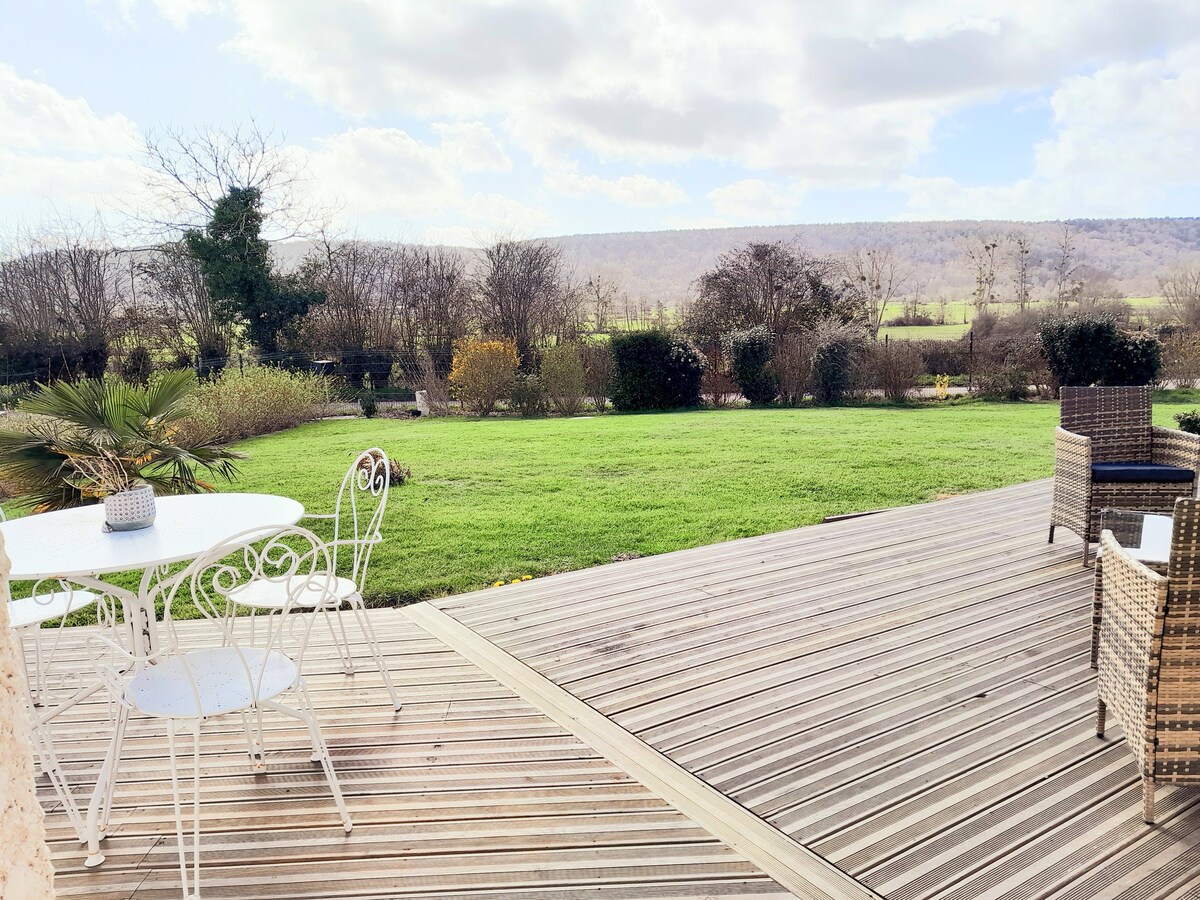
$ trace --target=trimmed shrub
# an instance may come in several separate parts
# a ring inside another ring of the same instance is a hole
[[[730,371],[744,397],[751,403],[763,404],[772,402],[778,394],[779,382],[770,365],[772,359],[773,345],[772,335],[764,325],[731,333],[728,337]]]
[[[1011,402],[1016,402],[1026,399],[1029,393],[1030,373],[1024,368],[1018,365],[1006,365],[996,370],[982,374],[977,379],[977,395],[984,399]]]
[[[811,390],[816,403],[828,404],[840,403],[852,387],[855,363],[865,343],[865,335],[861,328],[832,320],[820,322],[814,332],[814,348],[812,358],[812,375]]]
[[[1162,348],[1157,338],[1148,332],[1123,332],[1117,325],[1113,316],[1108,314],[1079,314],[1045,321],[1039,332],[1045,357],[1057,383],[1064,386],[1111,385],[1144,385],[1154,381],[1162,368]]]
[[[512,341],[482,338],[464,341],[456,349],[449,380],[458,398],[473,412],[482,416],[490,414],[500,400],[510,395],[518,371],[519,359],[515,345]]]
[[[547,394],[543,383],[539,376],[531,374],[518,374],[513,382],[510,394],[510,404],[524,417],[531,417],[542,416],[547,413],[549,404]]]
[[[949,340],[927,340],[908,342],[921,352],[925,374],[932,376],[943,375],[967,375],[970,368],[969,342],[966,338],[955,341]]]
[[[1182,431],[1194,434],[1200,434],[1200,410],[1194,408],[1193,410],[1177,414],[1173,417]]]
[[[189,442],[212,439],[228,442],[290,428],[321,416],[333,399],[331,383],[326,377],[276,368],[255,366],[243,370],[227,369],[219,375],[200,383],[189,397],[189,417],[181,423],[180,430],[187,432]]]
[[[574,416],[582,412],[586,388],[586,375],[584,359],[579,347],[573,343],[562,343],[546,350],[542,356],[540,377],[550,404],[559,415]]]
[[[361,394],[359,398],[359,403],[362,413],[365,418],[373,418],[377,416],[378,410],[378,406],[376,397],[373,391],[369,390]]]
[[[1162,368],[1162,352],[1161,345],[1156,336],[1147,332],[1121,332],[1115,345],[1103,381],[1105,385],[1115,386],[1152,384],[1157,378]]]
[[[922,314],[904,314],[887,320],[882,323],[884,327],[900,327],[923,326],[930,326],[938,324],[932,317]]]
[[[659,329],[612,335],[611,341],[614,369],[612,400],[617,409],[624,411],[667,409],[698,406],[705,363],[703,355],[690,343]]]
[[[1047,319],[1038,330],[1044,354],[1055,381],[1061,386],[1087,386],[1103,382],[1108,371],[1111,356],[1115,352],[1120,336],[1115,322],[1110,316],[1081,314]]]

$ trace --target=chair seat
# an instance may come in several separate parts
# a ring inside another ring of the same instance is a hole
[[[285,581],[258,579],[236,588],[229,593],[229,598],[238,605],[260,609],[277,610],[282,609],[289,600],[292,580]],[[314,581],[310,579],[300,589],[292,600],[293,605],[300,608],[311,607],[321,602],[325,587],[324,579]],[[345,601],[359,592],[354,582],[347,578],[337,577],[332,586],[332,592],[339,601]]]
[[[95,603],[98,597],[90,591],[57,591],[39,594],[26,598],[10,601],[8,607],[10,627],[19,628],[39,625],[45,622],[58,619],[65,615],[87,607]]]
[[[283,653],[248,647],[222,647],[187,653],[146,668],[133,678],[126,689],[125,697],[138,711],[153,716],[172,718],[196,718],[245,709],[257,703],[272,699],[291,688],[298,680],[299,670],[295,663]],[[194,694],[188,671],[197,686]],[[197,693],[200,706],[197,710]]]
[[[1114,463],[1094,463],[1091,467],[1092,481],[1099,483],[1185,483],[1193,481],[1195,474],[1192,469],[1142,462],[1118,462]]]

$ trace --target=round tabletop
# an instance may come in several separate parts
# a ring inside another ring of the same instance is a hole
[[[145,569],[152,566],[191,560],[226,539],[252,529],[295,524],[304,513],[303,505],[290,498],[269,494],[217,493],[156,497],[156,522],[149,528],[124,532],[103,532],[105,515],[102,504],[28,516],[0,524],[6,551],[12,563],[11,580],[33,580],[49,577],[86,576]]]

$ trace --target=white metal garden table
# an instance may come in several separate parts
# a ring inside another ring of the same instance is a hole
[[[64,580],[113,597],[121,603],[132,654],[145,657],[159,649],[156,616],[150,593],[156,580],[170,565],[191,560],[226,539],[243,532],[295,524],[305,513],[302,504],[290,498],[270,494],[218,493],[157,498],[155,525],[138,531],[104,532],[104,506],[96,505],[35,515],[0,523],[13,581]],[[35,726],[41,740],[50,740],[47,724],[57,716],[103,688],[101,681],[84,685],[68,699],[37,714]],[[102,576],[142,571],[137,591],[114,584]],[[71,817],[83,842],[98,837],[76,809]],[[55,783],[65,806],[76,807],[64,781]],[[95,786],[89,807],[94,807],[106,788],[101,777]]]

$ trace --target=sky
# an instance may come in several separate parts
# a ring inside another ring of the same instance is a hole
[[[252,119],[279,137],[283,158],[302,169],[304,191],[325,211],[330,229],[369,238],[475,245],[499,234],[523,236],[841,221],[1194,216],[1200,213],[1200,1],[1182,0],[729,0],[419,0],[0,0],[0,237],[58,221],[98,217],[117,224],[146,205],[143,139],[166,130],[228,130]]]

